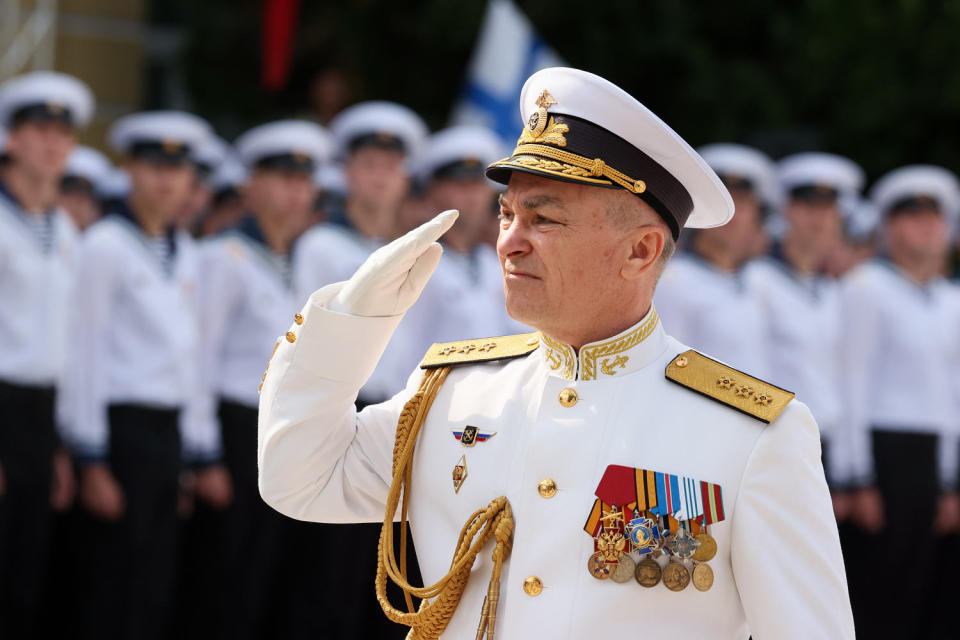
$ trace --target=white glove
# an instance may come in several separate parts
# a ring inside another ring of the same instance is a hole
[[[457,210],[447,210],[433,219],[374,252],[345,284],[336,296],[324,305],[327,309],[344,314],[369,317],[402,315],[415,303],[441,258],[442,248],[436,241],[452,226],[459,214]]]

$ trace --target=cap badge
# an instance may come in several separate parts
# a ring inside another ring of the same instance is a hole
[[[301,164],[306,164],[310,159],[308,155],[304,153],[295,151],[290,154],[294,163]]]
[[[48,102],[46,105],[47,110],[52,116],[57,117],[61,116],[67,109],[61,104],[53,102]]]
[[[533,138],[540,137],[548,126],[548,118],[547,109],[558,103],[545,88],[535,102],[538,106],[538,110],[531,115],[528,121],[528,128]]]
[[[169,154],[175,154],[180,152],[182,148],[181,143],[175,140],[166,139],[161,142],[161,146],[164,153]]]

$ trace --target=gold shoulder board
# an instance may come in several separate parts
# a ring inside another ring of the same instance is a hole
[[[535,350],[539,344],[539,333],[531,333],[516,335],[478,339],[446,343],[438,343],[431,346],[420,365],[421,369],[429,369],[438,367],[512,359],[524,356]]]
[[[770,423],[784,410],[795,394],[748,375],[707,357],[692,349],[679,355],[670,362],[666,369],[666,377],[674,382],[756,418],[766,423]]]

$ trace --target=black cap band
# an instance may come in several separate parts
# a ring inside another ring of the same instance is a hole
[[[442,165],[436,168],[432,173],[432,180],[472,180],[484,178],[486,167],[482,161],[474,157],[466,157]]]
[[[58,103],[32,103],[21,107],[15,110],[10,116],[10,128],[14,128],[19,125],[28,122],[60,122],[72,127],[74,126],[74,119],[71,110],[67,107]]]
[[[169,140],[142,140],[133,142],[129,147],[128,154],[131,158],[150,160],[171,164],[182,164],[190,161],[190,148],[181,142]]]
[[[312,173],[315,168],[315,164],[311,156],[300,153],[283,153],[261,157],[254,164],[255,169],[262,169],[288,171],[294,171]]]
[[[840,193],[835,187],[823,184],[804,184],[792,187],[789,191],[790,198],[806,202],[823,203],[835,203]]]
[[[754,191],[755,187],[752,180],[744,176],[728,173],[718,173],[718,176],[729,191]]]
[[[888,208],[887,215],[892,216],[932,210],[939,212],[942,210],[938,200],[933,196],[922,194],[916,194],[899,199]]]
[[[61,179],[60,188],[61,193],[76,193],[94,197],[95,193],[94,185],[87,178],[77,175],[66,175]]]
[[[354,152],[362,148],[366,148],[370,147],[398,151],[406,153],[406,146],[402,138],[390,132],[372,132],[359,135],[351,139],[347,145],[350,152]]]
[[[666,169],[637,147],[604,128],[578,117],[561,114],[549,113],[547,124],[542,123],[543,117],[533,118],[524,131],[512,156],[489,166],[486,172],[488,178],[502,184],[508,184],[512,171],[523,171],[559,180],[610,188],[623,188],[637,195],[664,219],[676,239],[693,209],[693,201],[687,189]]]

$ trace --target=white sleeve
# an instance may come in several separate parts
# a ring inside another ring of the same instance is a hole
[[[841,339],[840,343],[841,367],[845,405],[844,418],[837,428],[836,445],[842,448],[838,453],[847,466],[848,478],[838,478],[841,484],[850,483],[857,485],[872,484],[874,471],[871,444],[871,429],[869,409],[870,397],[870,382],[874,366],[875,355],[880,346],[881,316],[876,304],[876,295],[869,286],[864,274],[854,274],[843,282],[841,290]]]
[[[75,285],[68,331],[67,372],[64,387],[69,396],[64,402],[70,414],[65,425],[64,434],[69,445],[81,460],[100,461],[107,457],[109,446],[108,407],[108,348],[115,289],[118,285],[122,260],[107,249],[104,236],[90,235],[80,242]]]
[[[854,626],[838,532],[820,458],[820,443],[817,425],[805,405],[794,400],[775,422],[764,428],[746,465],[733,515],[731,558],[735,578],[752,636],[755,640],[825,638],[837,640],[854,638]]]
[[[343,282],[316,291],[302,310],[303,324],[289,328],[296,335],[293,343],[283,338],[269,365],[261,393],[258,438],[259,485],[262,498],[277,511],[295,519],[324,522],[381,522],[391,478],[393,445],[397,421],[405,403],[415,390],[420,378],[411,375],[409,388],[386,402],[368,407],[358,414],[353,403],[361,386],[370,376],[402,316],[362,317],[335,313],[321,306],[335,296]]]
[[[242,301],[243,284],[231,267],[230,259],[221,253],[216,245],[208,245],[201,248],[197,301],[199,338],[196,351],[196,375],[181,423],[185,461],[190,464],[205,464],[219,460],[222,455],[221,435],[216,403],[216,379],[221,369],[220,360],[227,327]]]

